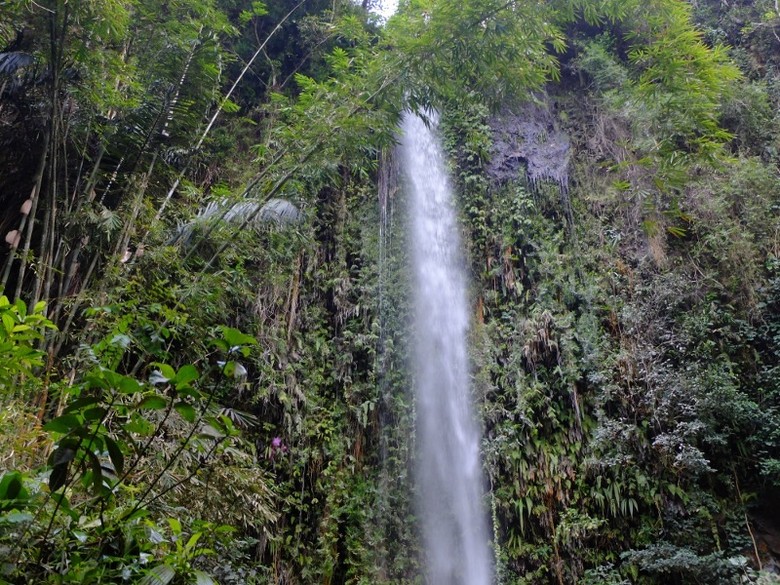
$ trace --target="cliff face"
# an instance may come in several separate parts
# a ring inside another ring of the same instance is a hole
[[[524,175],[533,188],[541,181],[546,180],[555,183],[563,190],[568,190],[570,181],[571,153],[571,144],[568,135],[559,128],[560,124],[556,119],[550,101],[541,97],[539,101],[517,106],[503,111],[490,119],[489,124],[492,130],[492,146],[489,159],[485,167],[486,174],[491,181],[499,185],[511,180],[517,180]]]
[[[677,155],[663,150],[663,120],[654,120],[653,104],[640,111],[627,95],[632,73],[616,44],[583,33],[563,83],[547,87],[554,100],[536,100],[492,115],[480,108],[452,113],[448,136],[459,177],[476,289],[474,345],[477,393],[482,403],[499,573],[506,582],[663,583],[736,583],[758,579],[758,569],[775,570],[774,525],[761,502],[775,494],[778,445],[770,429],[776,427],[778,343],[774,333],[778,250],[770,235],[779,225],[776,118],[768,119],[763,100],[775,103],[774,75],[755,54],[768,39],[746,29],[732,53],[750,52],[756,60],[732,96],[723,98],[724,121],[734,135],[728,158],[705,162],[679,141]],[[766,123],[763,139],[754,131],[757,117]],[[702,6],[701,22],[716,28]]]

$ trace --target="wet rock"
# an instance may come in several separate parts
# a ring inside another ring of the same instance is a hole
[[[558,128],[549,104],[543,101],[529,103],[510,109],[506,109],[491,119],[489,123],[493,131],[493,153],[486,169],[488,176],[494,183],[499,184],[525,176],[532,186],[537,186],[540,181],[550,181],[558,184],[563,191],[568,191],[571,150],[571,144],[568,136]]]

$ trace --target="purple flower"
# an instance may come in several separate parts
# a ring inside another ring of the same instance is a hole
[[[270,443],[270,446],[267,451],[266,456],[272,461],[277,453],[286,453],[288,450],[287,446],[283,443],[282,438],[277,436],[272,439]]]

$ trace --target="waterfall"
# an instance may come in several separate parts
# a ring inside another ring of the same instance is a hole
[[[472,412],[466,342],[469,320],[465,278],[458,223],[441,147],[435,132],[435,116],[430,129],[418,116],[407,114],[403,123],[402,158],[409,189],[409,207],[412,226],[412,260],[414,268],[416,394],[417,398],[418,500],[425,544],[429,585],[490,585],[492,578],[487,520],[483,505],[483,483],[479,451],[480,433]]]

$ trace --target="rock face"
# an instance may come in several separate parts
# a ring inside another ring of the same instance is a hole
[[[541,181],[547,180],[558,184],[563,192],[568,191],[571,148],[569,137],[558,129],[549,104],[530,102],[511,110],[504,110],[488,122],[493,130],[493,153],[487,168],[488,175],[492,181],[498,184],[521,177],[523,172],[531,185],[536,186]]]
[[[760,565],[763,570],[776,575],[780,575],[780,513],[775,506],[773,497],[768,497],[758,503],[757,507],[751,513],[749,521],[752,526],[753,549],[746,551],[746,556],[754,558],[757,554],[756,562],[760,560]]]

